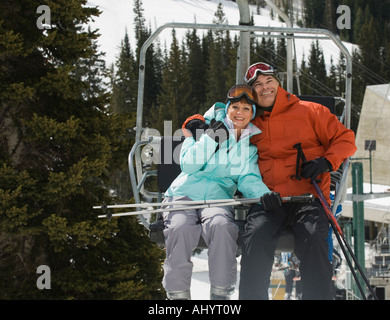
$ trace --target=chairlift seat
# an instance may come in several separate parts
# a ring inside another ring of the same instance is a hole
[[[158,190],[161,198],[163,193],[167,190],[172,182],[181,173],[179,158],[181,145],[184,140],[184,137],[180,137],[165,136],[161,138],[160,149],[157,168],[157,178]],[[156,220],[149,225],[150,240],[158,245],[162,247],[165,245],[165,238],[163,234],[164,225],[161,213],[157,215]],[[250,207],[249,205],[240,205],[234,207],[236,215],[234,222],[239,227],[239,237],[237,241],[240,248],[242,242],[242,235],[244,231],[245,217]],[[292,232],[287,230],[282,233],[277,243],[277,249],[279,252],[292,251],[293,247],[294,239]],[[201,236],[197,248],[207,248],[203,238]]]
[[[162,136],[161,140],[158,166],[157,167],[157,180],[159,197],[161,198],[164,193],[173,181],[181,172],[180,163],[180,151],[182,143],[185,138],[176,136]],[[157,215],[156,221],[150,224],[150,237],[151,241],[155,242],[159,245],[164,246],[165,239],[163,233],[164,226],[161,213]],[[294,251],[294,236],[292,230],[286,229],[281,234],[277,242],[276,253]],[[334,115],[335,111],[336,99],[330,96],[323,96],[301,95],[297,97],[302,100],[315,102],[326,106]],[[234,222],[239,228],[239,234],[238,245],[241,245],[242,234],[244,230],[245,218],[250,206],[238,206],[234,207],[236,215]],[[342,168],[331,175],[332,185],[333,187],[339,183]],[[207,247],[202,237],[201,237],[197,248],[205,248]]]

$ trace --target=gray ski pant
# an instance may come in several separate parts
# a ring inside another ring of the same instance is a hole
[[[166,291],[183,291],[190,290],[193,265],[191,261],[192,252],[197,247],[201,235],[208,247],[208,259],[210,283],[212,286],[225,287],[235,286],[237,278],[237,262],[236,258],[238,231],[237,225],[233,223],[234,217],[234,213],[232,207],[226,206],[224,207],[215,207],[200,209],[190,209],[183,211],[172,211],[163,213],[164,224],[165,226],[164,232],[166,248],[166,259],[164,263],[164,270],[163,285]],[[178,197],[166,198],[164,202],[180,201],[189,200],[190,205],[191,198],[185,197]]]

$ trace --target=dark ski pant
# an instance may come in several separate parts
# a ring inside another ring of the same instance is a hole
[[[286,284],[285,291],[287,293],[292,294],[294,279],[296,277],[300,277],[300,273],[296,270],[289,269],[285,271],[285,280]],[[302,285],[300,280],[299,280],[297,281],[296,282],[296,296],[297,296],[302,293]]]
[[[253,205],[247,217],[243,238],[239,294],[239,300],[267,300],[271,274],[277,240],[283,228],[292,228],[295,238],[295,253],[300,261],[300,270],[302,282],[303,299],[320,300],[327,300],[332,299],[331,293],[332,279],[332,268],[328,258],[328,245],[327,240],[329,224],[326,214],[320,202],[317,200],[313,203],[284,203],[279,209],[272,211],[266,211],[258,204]]]

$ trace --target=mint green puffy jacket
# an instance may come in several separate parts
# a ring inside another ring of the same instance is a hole
[[[195,201],[200,200],[232,199],[238,189],[242,193],[245,198],[260,198],[264,193],[271,192],[263,182],[259,171],[258,164],[257,148],[249,142],[250,137],[261,133],[260,129],[250,123],[249,128],[246,133],[241,135],[241,139],[237,142],[232,129],[228,140],[224,141],[217,150],[218,144],[206,134],[203,134],[198,141],[191,137],[186,138],[183,143],[180,154],[180,163],[182,171],[165,193],[165,197],[180,196],[186,196]],[[217,103],[204,115],[207,123],[213,118],[223,121],[229,129],[229,124],[226,118],[225,105],[222,103]]]

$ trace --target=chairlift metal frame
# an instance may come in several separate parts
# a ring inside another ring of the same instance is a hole
[[[144,188],[144,183],[147,177],[158,174],[154,171],[144,171],[141,156],[141,147],[151,143],[159,143],[160,136],[142,138],[142,134],[147,132],[147,128],[142,127],[143,116],[145,79],[146,61],[146,53],[151,44],[155,41],[162,32],[167,29],[195,29],[199,30],[232,31],[248,34],[256,32],[265,32],[271,34],[285,34],[287,39],[297,35],[301,38],[307,38],[311,39],[316,37],[325,38],[334,42],[346,58],[345,97],[345,105],[342,117],[340,119],[347,128],[350,128],[351,114],[352,67],[352,58],[348,50],[337,36],[328,30],[324,29],[300,28],[271,27],[240,25],[224,25],[208,24],[186,23],[173,23],[167,23],[160,27],[146,40],[141,49],[140,56],[137,105],[136,132],[135,143],[129,154],[128,158],[130,179],[134,196],[135,203],[141,203],[141,195],[147,199],[157,199],[162,197],[158,193],[149,191]],[[332,208],[334,213],[338,205],[344,201],[346,192],[346,187],[349,163],[349,159],[346,159],[343,165],[344,167],[341,179],[338,184],[335,197]],[[245,72],[247,65],[245,69],[240,61],[240,54],[242,54],[242,48],[239,49],[237,69]],[[137,216],[148,230],[150,224],[143,215]],[[236,79],[241,79],[238,70]]]

